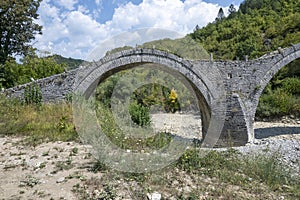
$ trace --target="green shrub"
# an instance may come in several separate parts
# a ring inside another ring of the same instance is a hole
[[[20,133],[23,128],[28,124],[30,119],[27,118],[23,118],[22,116],[24,112],[23,108],[22,103],[19,99],[10,98],[10,99],[6,98],[4,95],[0,94],[0,135],[9,135],[13,134]]]
[[[300,111],[300,98],[287,92],[283,89],[282,88],[278,88],[273,92],[265,93],[260,97],[260,101],[258,106],[256,115],[259,117],[280,117],[285,115],[294,114],[298,115]]]
[[[284,79],[283,84],[282,82],[283,88],[283,90],[290,94],[300,95],[300,78],[292,77],[294,78],[288,78]]]
[[[41,104],[37,109],[36,105],[31,104],[27,105],[16,99],[7,98],[0,94],[0,135],[21,135],[26,136],[26,142],[31,145],[39,144],[44,141],[58,141],[56,140],[65,141],[76,140],[78,136],[74,128],[72,114],[72,109],[71,105],[67,103],[51,104]]]
[[[31,104],[38,105],[40,106],[42,102],[42,93],[40,88],[38,84],[34,83],[33,83],[29,85],[24,89],[24,93],[23,96],[25,104],[27,105]]]
[[[149,107],[147,107],[137,103],[138,102],[134,101],[129,105],[129,112],[131,116],[132,121],[136,123],[137,125],[142,126],[149,126],[151,121],[150,118],[150,111]]]

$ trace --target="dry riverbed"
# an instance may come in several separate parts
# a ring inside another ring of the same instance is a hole
[[[0,140],[0,199],[85,199],[82,190],[87,194],[98,197],[105,194],[109,197],[109,192],[114,193],[110,195],[115,199],[141,199],[146,196],[150,199],[156,195],[157,197],[161,196],[168,199],[176,199],[172,194],[170,188],[156,187],[153,179],[153,185],[149,185],[149,189],[141,188],[134,180],[134,178],[114,177],[110,177],[104,172],[94,172],[97,162],[90,153],[90,147],[74,142],[53,142],[41,144],[35,147],[27,146],[23,144],[24,137],[2,137]],[[243,147],[237,148],[246,153],[255,153],[267,148],[282,151],[282,162],[293,167],[296,172],[299,172],[300,160],[300,124],[294,123],[280,123],[258,122],[255,124],[256,132],[256,142]],[[203,192],[203,200],[210,196],[209,191],[217,190],[216,187],[222,187],[226,190],[231,190],[236,193],[237,197],[257,198],[252,196],[245,189],[222,183],[204,176],[200,177],[196,180],[191,176],[175,170],[170,178],[167,174],[163,179],[169,179],[172,187],[176,188],[177,192],[188,192],[201,186],[193,183],[205,183],[203,186],[211,188]],[[281,199],[271,192],[264,198],[277,199]],[[162,177],[156,177],[157,181],[167,181],[162,179]],[[139,193],[144,193],[148,190],[144,196]]]

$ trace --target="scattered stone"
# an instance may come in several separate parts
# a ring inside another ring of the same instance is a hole
[[[65,181],[65,177],[61,177],[55,182],[57,183],[61,183]]]
[[[155,192],[151,194],[148,193],[147,196],[149,200],[160,200],[162,196],[161,195],[160,193],[156,192]]]

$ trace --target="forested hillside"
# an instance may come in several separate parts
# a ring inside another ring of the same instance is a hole
[[[232,11],[228,17],[212,22],[205,27],[197,30],[191,34],[192,37],[203,45],[205,49],[214,54],[215,57],[219,59],[228,59],[232,60],[239,59],[244,59],[245,55],[247,55],[251,58],[256,58],[270,51],[275,50],[279,47],[284,47],[288,46],[292,43],[300,43],[300,0],[245,0],[236,12]]]
[[[286,47],[300,42],[300,0],[245,0],[238,9],[230,9],[228,17],[223,17],[219,12],[215,21],[209,24],[205,27],[201,29],[197,29],[189,35],[200,43],[208,52],[214,54],[214,58],[219,59],[239,60],[244,59],[246,55],[251,59],[257,58],[271,51],[275,51],[280,47]],[[260,100],[257,113],[257,117],[279,117],[283,115],[292,114],[299,115],[300,111],[300,61],[298,59],[279,71],[266,88]]]
[[[54,54],[56,55],[49,56],[49,57],[54,59],[57,64],[67,65],[66,66],[69,71],[70,70],[77,68],[81,64],[85,61],[81,59],[67,58],[60,55]]]
[[[162,51],[166,51],[179,56],[186,59],[195,59],[193,60],[202,59],[209,59],[209,55],[205,49],[201,45],[191,38],[192,37],[188,35],[184,37],[176,39],[171,39],[167,38],[144,43],[144,44],[138,46],[138,48],[154,48]],[[132,49],[134,47],[127,46],[123,46],[125,47],[119,47],[107,52],[106,55],[112,54],[122,50]]]

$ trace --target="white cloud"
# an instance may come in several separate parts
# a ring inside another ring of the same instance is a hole
[[[143,28],[148,28],[152,27],[168,29],[174,31],[186,34],[192,31],[196,25],[203,26],[212,21],[216,18],[219,9],[218,5],[206,3],[199,0],[186,0],[183,2],[179,0],[145,0],[137,6],[130,2],[121,4],[115,11],[111,20],[102,24],[96,21],[95,7],[88,10],[86,5],[77,5],[78,10],[73,10],[77,0],[54,0],[61,5],[70,11],[62,10],[50,3],[50,0],[46,0],[42,2],[39,10],[40,16],[39,24],[43,25],[43,36],[37,36],[36,47],[41,50],[47,50],[67,57],[82,58],[86,58],[87,54],[104,40],[112,36],[125,31]],[[102,8],[102,0],[95,0],[95,4]]]
[[[123,30],[127,30],[132,28],[143,27],[163,27],[168,29],[175,30],[181,32],[188,32],[192,30],[196,25],[203,26],[209,22],[214,20],[217,14],[219,8],[217,5],[205,3],[198,0],[187,0],[183,2],[179,0],[144,0],[141,4],[137,5],[131,4],[133,3],[128,3],[116,9],[112,21],[112,26],[115,28],[119,28]]]
[[[95,2],[97,6],[101,6],[102,4],[102,0],[95,0]]]
[[[77,4],[78,0],[56,0],[58,4],[69,10],[73,10],[74,9],[74,5]]]
[[[79,5],[77,10],[82,13],[87,14],[91,13],[90,12],[90,10],[86,7],[82,5]]]

